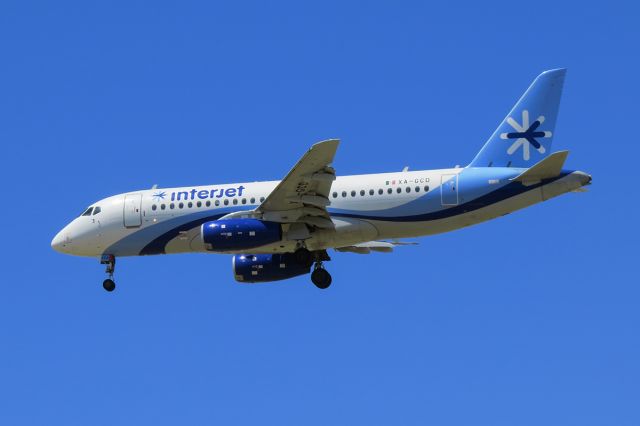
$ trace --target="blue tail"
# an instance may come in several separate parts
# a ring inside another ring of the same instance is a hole
[[[469,167],[516,167],[527,168],[545,158],[550,152],[559,106],[566,69],[555,69],[544,72],[538,76],[495,131],[471,163]]]

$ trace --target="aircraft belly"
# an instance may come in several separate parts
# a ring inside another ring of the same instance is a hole
[[[331,218],[336,229],[319,230],[314,233],[311,239],[307,241],[308,248],[312,250],[317,250],[336,247],[342,247],[346,246],[374,240],[378,238],[378,229],[368,221],[350,218]]]

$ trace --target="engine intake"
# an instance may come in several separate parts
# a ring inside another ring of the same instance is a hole
[[[232,261],[233,271],[236,281],[244,283],[257,283],[282,280],[309,273],[311,267],[308,265],[297,263],[293,253],[284,253],[281,254],[234,255]]]
[[[280,241],[282,238],[282,229],[280,223],[263,221],[256,219],[223,219],[204,223],[201,227],[201,236],[206,249],[210,251],[231,251],[251,249]]]

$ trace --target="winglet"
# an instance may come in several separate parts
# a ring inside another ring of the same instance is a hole
[[[550,155],[537,163],[512,180],[521,182],[526,186],[527,186],[537,183],[543,179],[553,178],[560,175],[563,166],[570,151],[559,151]]]
[[[325,153],[333,160],[337,148],[340,143],[340,139],[329,139],[318,142],[314,144],[309,148],[308,152],[320,152]]]

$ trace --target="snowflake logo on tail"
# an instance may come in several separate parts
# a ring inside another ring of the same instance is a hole
[[[527,162],[530,158],[530,146],[533,146],[539,153],[544,154],[546,150],[535,138],[549,138],[553,135],[551,131],[540,131],[536,129],[544,122],[545,117],[541,115],[529,126],[529,110],[522,110],[522,124],[520,124],[511,117],[506,118],[508,123],[516,132],[502,133],[500,136],[501,139],[515,139],[512,145],[508,148],[507,153],[512,156],[522,145],[523,149],[523,159]]]

